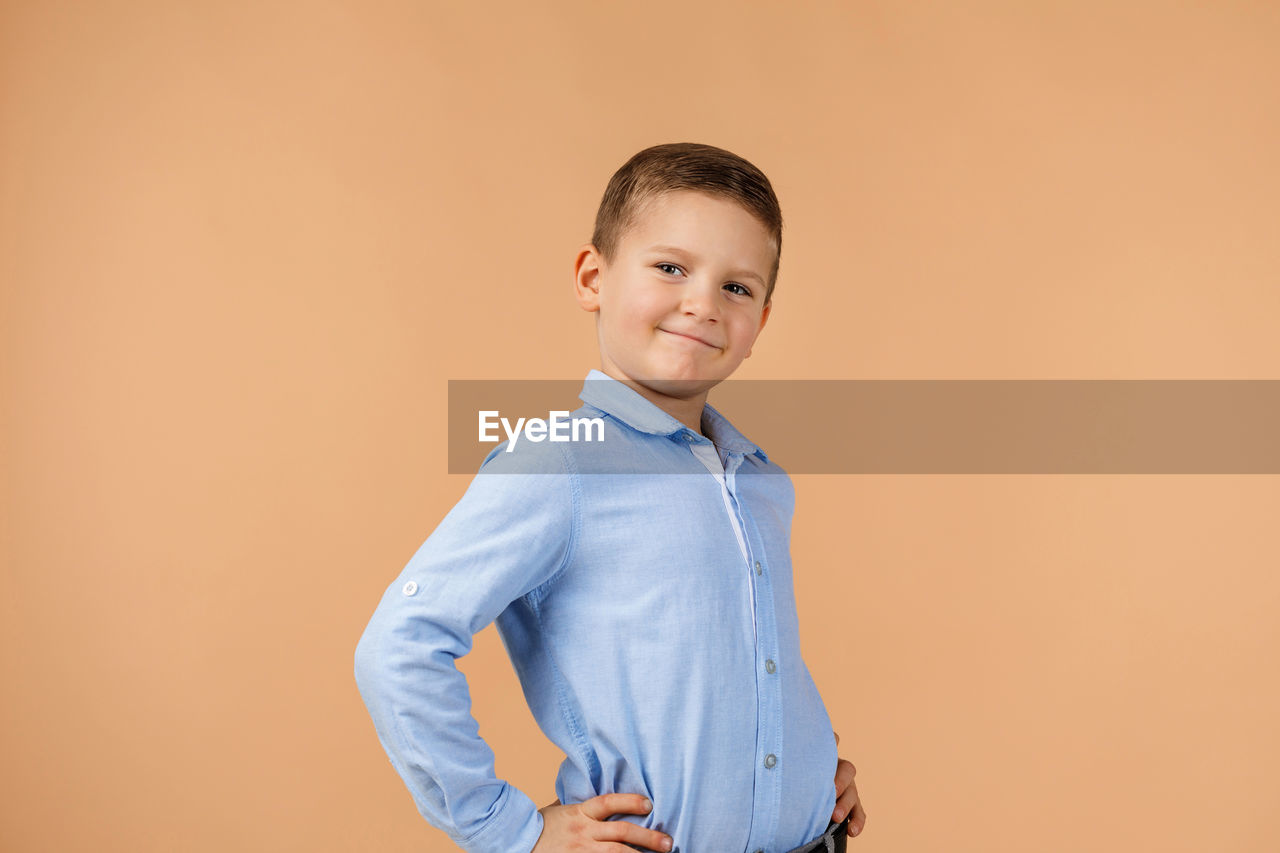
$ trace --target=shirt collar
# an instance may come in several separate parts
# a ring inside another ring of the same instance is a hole
[[[590,369],[578,399],[639,431],[656,435],[672,436],[688,429],[685,424],[661,409],[632,388],[597,369]],[[702,425],[712,443],[731,452],[755,454],[767,462],[766,453],[740,433],[727,419],[707,402],[703,409]]]

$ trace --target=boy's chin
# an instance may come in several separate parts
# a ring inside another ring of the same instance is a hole
[[[718,378],[663,378],[659,379],[640,379],[639,382],[649,389],[666,396],[681,399],[687,399],[704,394],[722,380]]]

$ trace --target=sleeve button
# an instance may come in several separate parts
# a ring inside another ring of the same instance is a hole
[[[414,581],[410,580],[404,584],[402,591],[405,596],[412,596],[418,591],[418,584]]]

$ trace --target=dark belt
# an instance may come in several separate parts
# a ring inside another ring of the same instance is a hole
[[[823,835],[812,841],[788,851],[788,853],[846,853],[847,837],[847,830],[852,814],[852,810],[840,824],[830,823]]]

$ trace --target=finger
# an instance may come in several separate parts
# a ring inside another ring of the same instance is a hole
[[[581,810],[584,815],[598,821],[605,821],[610,815],[618,813],[646,814],[652,809],[651,802],[641,794],[621,793],[608,793],[593,797],[581,803]]]
[[[854,778],[856,774],[856,768],[851,762],[846,759],[838,759],[836,773],[834,778],[837,791],[842,791]]]
[[[860,834],[865,826],[866,818],[866,814],[860,802],[856,806],[848,828],[848,835],[855,836]]]
[[[843,821],[844,817],[854,812],[856,807],[859,803],[856,785],[850,784],[847,789],[843,790],[838,799],[832,816],[832,820],[838,823]]]
[[[625,842],[629,844],[642,846],[647,849],[664,853],[672,849],[672,841],[665,833],[637,825],[625,820],[605,821],[598,826],[599,831],[595,836],[597,840]]]
[[[831,819],[836,822],[842,821],[845,815],[850,813],[852,806],[847,797],[848,792],[852,789],[856,799],[856,787],[853,782],[856,770],[852,763],[844,759],[839,759],[834,780],[836,800]]]

